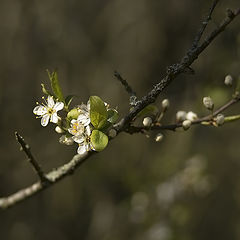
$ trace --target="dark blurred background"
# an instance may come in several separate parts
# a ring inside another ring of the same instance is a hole
[[[48,84],[46,69],[58,69],[60,81],[65,94],[77,94],[74,103],[87,102],[89,95],[98,95],[113,106],[117,106],[122,117],[128,110],[128,95],[113,75],[113,70],[118,70],[131,84],[139,96],[144,95],[164,74],[167,66],[177,62],[188,49],[200,24],[212,1],[174,0],[92,0],[88,1],[80,0],[40,0],[1,0],[0,5],[0,146],[0,196],[6,196],[34,182],[37,178],[15,140],[14,133],[17,130],[31,146],[33,153],[46,171],[69,161],[76,152],[76,146],[65,146],[58,143],[59,136],[51,124],[44,129],[32,113],[36,101],[41,101],[41,82]],[[88,160],[75,174],[36,196],[0,214],[0,239],[9,240],[21,239],[26,240],[58,239],[115,240],[129,239],[134,240],[165,240],[240,239],[240,174],[239,121],[219,128],[196,126],[185,132],[163,132],[164,140],[160,143],[154,142],[154,133],[149,139],[142,135],[128,135],[123,133],[115,140],[110,143],[107,149]],[[193,66],[196,71],[196,75],[181,75],[164,92],[156,103],[160,106],[162,98],[169,98],[171,106],[163,122],[173,122],[175,114],[178,110],[194,111],[200,116],[208,113],[202,105],[202,97],[210,95],[218,107],[231,97],[232,90],[224,86],[223,81],[226,74],[231,74],[236,81],[240,73],[240,19],[236,19],[230,26],[199,58]],[[223,19],[227,7],[234,8],[239,7],[239,0],[223,0],[216,9],[208,31],[212,29]],[[229,109],[229,113],[239,113],[239,105]]]

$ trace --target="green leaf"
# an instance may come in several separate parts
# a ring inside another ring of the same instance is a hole
[[[106,107],[104,103],[100,97],[96,96],[91,96],[90,99],[90,119],[92,124],[96,129],[100,129],[103,128],[107,121],[108,114],[107,111]]]
[[[141,117],[151,115],[156,115],[159,111],[157,107],[157,106],[151,104],[151,105],[146,106],[146,107],[137,114],[137,117]]]
[[[74,97],[74,95],[68,95],[65,99],[66,106],[69,107]]]
[[[108,136],[106,135],[102,132],[98,130],[93,130],[91,136],[91,143],[92,145],[96,152],[97,151],[101,151],[107,146],[108,142]]]
[[[107,111],[108,115],[108,119],[107,117],[108,122],[112,123],[113,124],[117,121],[119,116],[117,111],[114,109],[110,109]]]
[[[58,80],[58,76],[56,71],[55,71],[51,73],[47,70],[49,78],[51,83],[51,87],[54,94],[56,98],[60,101],[65,103],[65,102],[61,88]]]
[[[41,84],[42,90],[42,91],[44,94],[52,96],[53,94],[49,91],[48,91],[43,83]]]

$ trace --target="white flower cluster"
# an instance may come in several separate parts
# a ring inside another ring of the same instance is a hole
[[[91,144],[90,139],[91,134],[90,111],[90,104],[89,101],[87,105],[81,104],[77,109],[78,115],[77,119],[72,119],[68,128],[64,129],[60,126],[55,127],[56,132],[61,133],[66,133],[60,137],[59,142],[63,144],[70,145],[75,142],[79,145],[77,150],[78,154],[83,154],[88,151],[95,150]],[[45,127],[50,122],[57,124],[61,123],[61,117],[56,113],[64,108],[64,102],[55,102],[53,96],[48,96],[47,100],[44,104],[36,106],[33,110],[33,113],[39,117],[41,117],[41,125]]]

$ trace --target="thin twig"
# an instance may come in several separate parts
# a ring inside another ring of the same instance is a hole
[[[123,79],[121,75],[116,71],[114,71],[114,75],[121,83],[125,88],[125,89],[129,95],[130,97],[129,101],[131,106],[136,106],[137,102],[137,99],[135,91],[134,92],[132,88],[125,79]]]
[[[145,133],[146,131],[159,130],[167,130],[174,131],[178,128],[182,128],[182,123],[177,123],[165,125],[160,125],[159,123],[155,123],[157,124],[153,124],[151,127],[137,126],[129,126],[125,131],[125,132],[130,134],[139,133]],[[227,109],[231,106],[240,101],[240,98],[233,98],[225,104],[212,113],[204,117],[192,121],[192,125],[195,125],[200,124],[204,122],[211,122],[213,119],[215,117],[220,113]]]
[[[36,160],[33,156],[30,149],[30,146],[27,144],[22,136],[17,133],[19,132],[15,132],[16,139],[21,146],[22,150],[24,151],[27,156],[28,160],[33,167],[33,168],[43,184],[47,183],[49,181],[44,174],[44,173],[40,166]]]
[[[211,20],[212,14],[215,8],[219,1],[220,0],[215,0],[212,5],[207,16],[206,15],[206,19],[203,21],[201,26],[196,36],[192,45],[192,49],[195,49],[198,45],[201,38],[210,20]]]

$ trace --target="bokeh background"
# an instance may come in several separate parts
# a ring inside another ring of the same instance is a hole
[[[13,133],[17,130],[31,146],[33,152],[45,171],[49,171],[53,168],[69,161],[76,152],[76,146],[63,146],[58,143],[59,137],[52,124],[43,129],[32,113],[36,101],[41,101],[41,83],[49,84],[46,69],[58,69],[60,81],[65,94],[76,94],[74,104],[86,102],[90,95],[98,95],[113,106],[117,106],[122,117],[128,110],[128,95],[113,75],[113,70],[118,70],[129,82],[141,98],[164,74],[167,66],[177,62],[190,46],[201,21],[209,8],[211,1],[181,0],[89,0],[40,0],[0,0],[0,7],[0,188],[0,196],[5,196],[34,182],[37,178],[15,140]],[[94,156],[71,176],[36,196],[6,211],[0,213],[0,231],[1,239],[8,240],[76,239],[95,240],[120,240],[124,239],[139,240],[165,240],[240,239],[240,132],[239,121],[219,128],[196,126],[185,132],[162,132],[165,138],[160,144],[154,141],[155,132],[148,137],[139,134],[131,136],[123,133],[101,153]],[[233,90],[224,86],[223,82],[225,75],[231,74],[236,81],[240,73],[240,19],[236,19],[230,26],[199,58],[193,66],[197,74],[180,76],[169,86],[159,98],[157,105],[166,97],[170,100],[171,106],[163,121],[167,123],[174,122],[177,110],[195,111],[200,117],[207,113],[202,104],[202,97],[211,95],[218,107],[230,98]],[[212,29],[224,18],[226,7],[237,8],[239,4],[239,0],[230,0],[219,3],[208,31]],[[230,109],[228,113],[239,113],[239,105]]]

